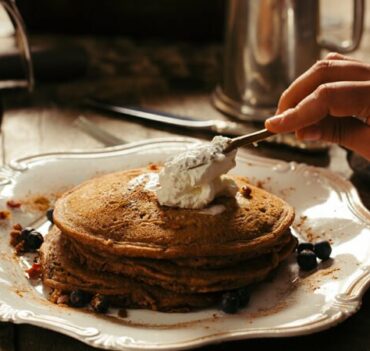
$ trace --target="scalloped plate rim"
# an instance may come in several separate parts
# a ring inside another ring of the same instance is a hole
[[[95,335],[89,336],[82,336],[63,327],[66,323],[56,324],[48,324],[42,316],[28,310],[17,309],[0,300],[0,320],[21,324],[29,324],[42,327],[62,333],[92,346],[107,349],[128,350],[173,349],[177,350],[203,346],[216,342],[237,340],[258,337],[285,337],[303,335],[321,331],[336,325],[355,313],[361,306],[363,293],[370,287],[370,269],[363,269],[363,273],[353,281],[343,294],[347,296],[352,308],[348,310],[340,310],[331,316],[322,314],[322,318],[305,325],[275,328],[274,330],[261,328],[252,331],[240,330],[232,330],[220,333],[215,333],[185,341],[155,345],[151,344],[146,345],[142,344],[135,345],[131,344],[125,346],[114,344],[106,345],[101,341],[106,335],[99,332]],[[18,166],[49,158],[60,159],[70,158],[101,157],[119,154],[137,148],[159,143],[172,143],[189,144],[201,141],[197,138],[169,137],[167,138],[157,138],[100,149],[80,150],[54,152],[37,154],[12,160],[6,165],[0,167],[0,174],[8,172],[9,168],[13,171],[19,171]],[[300,164],[252,155],[242,150],[239,157],[239,161],[252,161],[264,166],[280,164],[292,167],[299,167],[300,169],[318,172],[339,187],[346,197],[345,203],[354,215],[370,228],[370,213],[362,203],[356,189],[350,182],[339,175],[328,170],[304,164]],[[33,315],[32,320],[16,316],[20,312]],[[3,316],[1,312],[4,308],[8,310],[7,315],[11,313],[10,317]]]

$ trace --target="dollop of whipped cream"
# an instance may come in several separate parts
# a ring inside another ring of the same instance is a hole
[[[226,154],[222,153],[229,144],[231,139],[220,136],[215,136],[210,144],[197,144],[189,148],[184,152],[179,154],[165,162],[164,168],[159,172],[159,185],[155,190],[160,204],[172,207],[176,207],[196,209],[204,208],[218,196],[228,196],[232,197],[236,195],[238,188],[234,181],[224,176],[229,170],[235,166],[235,161],[236,149]]]

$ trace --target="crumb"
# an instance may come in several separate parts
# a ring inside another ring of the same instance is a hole
[[[305,232],[307,239],[310,242],[314,242],[317,238],[315,237],[315,233],[313,232],[311,227],[308,227]]]
[[[332,274],[332,273],[340,271],[340,268],[333,268],[331,269],[322,271],[321,273],[324,277],[325,276]],[[336,278],[334,277],[333,277],[334,279]]]
[[[49,199],[44,196],[40,195],[38,195],[36,196],[30,197],[23,201],[24,204],[32,210],[36,211],[45,212],[51,207]]]
[[[23,297],[23,292],[20,290],[16,289],[15,292],[18,296]]]
[[[260,180],[258,182],[257,180],[256,186],[261,189],[264,189],[264,182]]]
[[[35,280],[33,279],[38,279],[41,277],[42,271],[42,267],[40,263],[33,263],[31,267],[27,270],[26,271],[27,275],[28,273],[29,279]]]
[[[67,188],[65,191],[61,191],[55,192],[50,194],[50,198],[54,200],[54,201],[60,198],[65,192],[66,190],[67,192]]]
[[[6,220],[10,218],[11,217],[11,213],[9,211],[5,210],[1,210],[0,213],[0,220]]]
[[[154,171],[155,171],[159,170],[159,166],[155,164],[151,163],[148,165],[148,169]]]
[[[14,200],[8,200],[6,203],[6,205],[10,208],[14,209],[16,208],[20,208],[21,206],[21,202]]]
[[[261,308],[256,311],[257,312],[252,312],[249,314],[247,315],[251,318],[254,318],[267,316],[278,313],[279,312],[284,309],[288,306],[288,301],[280,301],[275,305],[269,308]]]

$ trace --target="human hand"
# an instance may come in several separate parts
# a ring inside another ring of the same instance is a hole
[[[289,88],[283,93],[278,104],[277,115],[265,121],[265,127],[274,133],[295,132],[298,139],[307,140],[319,140],[337,143],[360,154],[370,161],[370,65],[336,53],[329,53],[324,60],[319,61],[293,82]]]

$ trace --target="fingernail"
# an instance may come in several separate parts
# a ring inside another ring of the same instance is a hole
[[[284,120],[284,116],[281,114],[273,117],[269,118],[266,120],[266,124],[272,126],[277,126],[282,124]]]
[[[317,127],[311,127],[304,130],[299,131],[298,133],[298,137],[301,139],[309,141],[316,141],[321,139],[322,135],[321,129]]]

